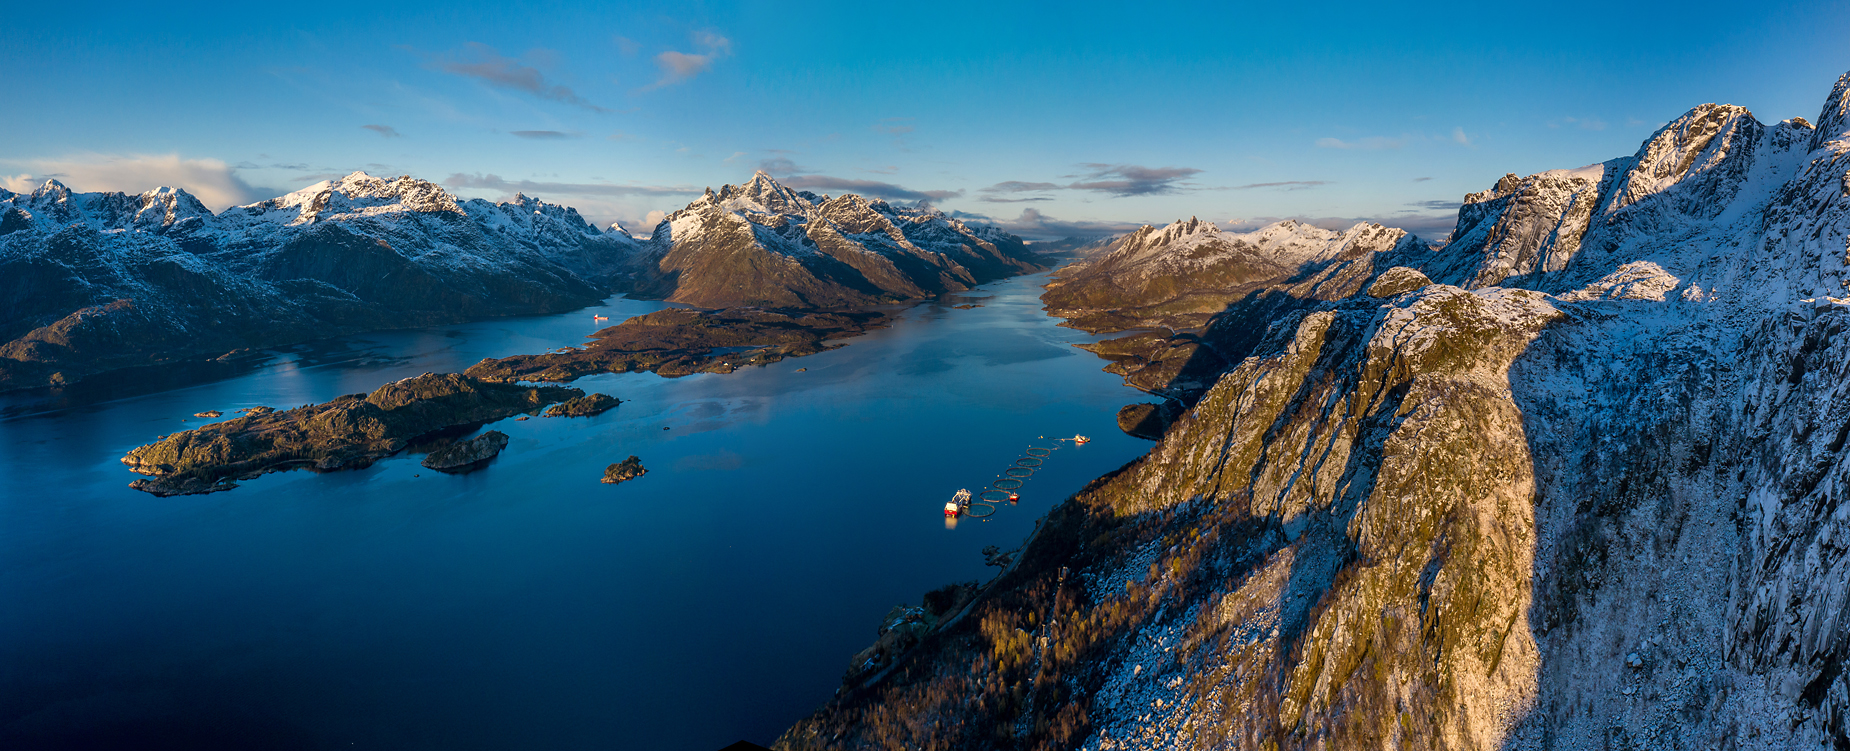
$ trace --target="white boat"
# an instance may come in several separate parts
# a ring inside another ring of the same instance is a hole
[[[970,492],[966,489],[961,489],[954,494],[952,501],[945,503],[944,514],[948,517],[954,517],[966,513],[972,497]]]

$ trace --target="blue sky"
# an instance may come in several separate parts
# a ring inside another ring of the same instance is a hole
[[[1195,216],[1229,224],[1295,216],[1333,222],[1368,217],[1437,237],[1450,227],[1451,205],[1503,175],[1582,165],[1630,153],[1657,127],[1703,101],[1747,105],[1764,122],[1815,116],[1835,79],[1850,67],[1850,3],[1340,4],[500,3],[326,3],[308,4],[24,3],[8,8],[0,33],[6,104],[0,108],[0,185],[14,189],[54,176],[78,190],[143,190],[167,183],[191,189],[215,208],[269,197],[354,170],[435,180],[464,195],[499,199],[519,190],[646,232],[650,217],[682,206],[707,186],[741,182],[759,167],[818,193],[864,192],[991,218],[1025,235],[1048,236]]]

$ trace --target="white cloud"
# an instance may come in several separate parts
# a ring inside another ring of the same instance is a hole
[[[661,78],[647,88],[652,89],[675,85],[691,79],[710,69],[715,61],[731,56],[732,47],[729,38],[710,32],[703,31],[692,34],[694,44],[703,51],[696,53],[687,53],[671,50],[660,53],[654,58],[662,72]]]
[[[253,202],[264,197],[238,177],[234,168],[217,159],[183,159],[178,154],[156,155],[123,155],[85,154],[60,159],[8,160],[8,164],[25,167],[31,173],[5,178],[8,187],[30,183],[28,190],[53,177],[77,192],[119,191],[138,194],[159,187],[173,187],[186,190],[215,211],[231,206]]]
[[[1452,140],[1459,144],[1469,146],[1473,144],[1465,132],[1461,127],[1455,127],[1452,136]]]
[[[0,174],[0,188],[21,193],[30,192],[43,183],[30,174],[22,174],[15,176]]]

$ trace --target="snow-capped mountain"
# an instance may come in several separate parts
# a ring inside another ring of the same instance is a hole
[[[1506,178],[1465,201],[1452,242],[1417,265],[1382,270],[1353,296],[1302,306],[1258,325],[1262,339],[1179,418],[1151,453],[1055,508],[1005,574],[966,611],[881,673],[855,676],[832,703],[779,739],[782,748],[1027,745],[1064,748],[1802,749],[1850,746],[1850,294],[1850,73],[1838,80],[1815,126],[1799,118],[1765,126],[1742,108],[1703,104],[1654,133],[1635,154],[1585,168]]]
[[[72,381],[88,373],[182,356],[325,337],[362,330],[428,325],[492,316],[560,311],[595,302],[638,254],[641,244],[626,235],[600,232],[568,208],[519,197],[510,202],[460,201],[432,183],[407,177],[387,179],[356,173],[280,197],[214,214],[186,192],[165,187],[142,194],[75,193],[53,180],[29,194],[0,193],[0,297],[0,389]]]
[[[1364,222],[1338,233],[1293,220],[1278,222],[1247,233],[1224,232],[1213,224],[1192,217],[1160,228],[1147,225],[1118,239],[1108,251],[1064,268],[1042,297],[1051,314],[1069,319],[1070,325],[1098,333],[1155,327],[1178,329],[1200,328],[1234,302],[1264,290],[1304,299],[1337,299],[1354,293],[1379,270],[1396,265],[1419,265],[1431,251],[1427,244],[1404,231]]]
[[[662,280],[656,290],[669,300],[713,307],[760,305],[787,307],[839,307],[898,301],[966,290],[980,283],[1041,268],[1020,239],[989,226],[971,225],[929,207],[907,208],[850,194],[831,198],[783,186],[761,171],[745,184],[713,190],[668,217],[653,230],[649,263]]]
[[[0,389],[69,382],[89,373],[183,356],[307,340],[363,330],[422,326],[484,317],[569,310],[617,291],[709,306],[843,307],[921,298],[1040,268],[1018,238],[991,227],[967,224],[933,209],[899,207],[849,194],[834,198],[790,191],[761,173],[746,184],[709,192],[656,227],[652,241],[636,240],[619,223],[600,231],[573,209],[518,195],[506,203],[456,197],[435,184],[409,177],[381,178],[358,172],[261,202],[214,214],[186,192],[165,187],[142,194],[75,193],[53,180],[29,194],[0,193],[0,342]]]

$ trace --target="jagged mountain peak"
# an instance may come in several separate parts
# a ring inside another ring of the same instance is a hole
[[[1850,71],[1839,78],[1827,99],[1819,116],[1813,136],[1809,145],[1809,150],[1816,150],[1834,142],[1844,143],[1850,141]]]
[[[715,204],[728,211],[767,214],[808,215],[814,208],[814,203],[799,193],[781,184],[763,170],[755,172],[750,180],[740,185],[724,185],[716,194],[710,193]]]
[[[388,179],[373,176],[363,171],[356,171],[336,180],[325,180],[276,198],[241,207],[251,214],[264,214],[293,223],[309,223],[339,216],[370,216],[399,212],[433,213],[438,212],[464,213],[456,197],[434,183],[406,175]]]
[[[1717,182],[1723,186],[1736,184],[1751,166],[1755,148],[1765,128],[1746,108],[1734,105],[1702,104],[1652,134],[1633,157],[1631,169],[1626,173],[1608,205],[1608,210],[1618,210],[1681,184]],[[1712,207],[1725,201],[1708,201]],[[1712,174],[1715,180],[1701,179]]]
[[[48,197],[54,200],[61,200],[68,199],[73,193],[67,186],[55,179],[48,179],[30,194],[34,199]]]

